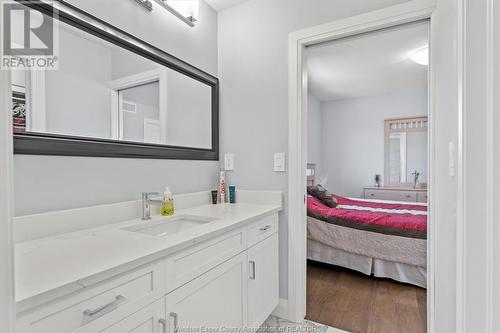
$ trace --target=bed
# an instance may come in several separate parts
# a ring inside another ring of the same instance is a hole
[[[426,284],[427,240],[427,204],[377,200],[357,199],[333,195],[338,204],[334,209],[318,198],[308,195],[307,206],[307,234],[308,240],[307,245],[308,259],[348,268],[369,275],[387,278],[425,288]]]

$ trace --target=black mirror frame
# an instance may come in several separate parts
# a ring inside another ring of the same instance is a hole
[[[210,86],[212,95],[212,149],[207,149],[140,143],[113,140],[99,139],[31,132],[19,133],[14,133],[14,154],[74,156],[132,158],[157,159],[208,160],[219,160],[219,80],[215,77],[115,27],[63,1],[54,1],[54,7],[41,1],[28,2],[20,0],[15,0],[21,2],[25,5],[44,14],[51,14],[54,8],[58,13],[58,20],[98,37],[176,71],[186,75]]]

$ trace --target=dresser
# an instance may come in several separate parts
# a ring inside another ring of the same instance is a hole
[[[365,199],[389,200],[398,201],[413,202],[417,202],[426,203],[428,199],[427,190],[426,188],[421,188],[413,189],[415,188],[395,187],[365,187],[363,193]]]

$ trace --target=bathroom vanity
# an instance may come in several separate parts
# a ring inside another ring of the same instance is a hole
[[[19,217],[15,218],[15,289],[18,332],[56,333],[77,332],[195,332],[226,328],[259,327],[278,304],[278,213],[282,208],[282,193],[238,191],[238,204],[210,205],[210,191],[175,196],[176,214],[170,218],[153,215],[150,221],[141,220],[141,201],[136,201]],[[55,1],[53,5],[42,2],[29,1],[17,4],[23,9],[37,11],[46,21],[58,21],[58,71],[38,71],[28,69],[13,76],[12,87],[17,103],[13,110],[15,154],[43,155],[219,161],[219,82],[218,78],[63,1]]]
[[[17,332],[172,332],[185,329],[196,332],[206,329],[238,327],[259,327],[278,305],[279,298],[278,273],[278,213],[282,208],[280,192],[238,192],[239,204],[209,205],[209,193],[202,192],[177,201],[182,208],[171,218],[155,216],[148,223],[137,217],[124,222],[99,225],[91,229],[84,229],[21,242],[16,245],[16,272]],[[18,218],[20,230],[28,230],[43,220],[62,221],[74,215],[75,220],[121,211],[126,206],[132,211],[140,212],[138,201],[120,204]],[[196,204],[189,207],[184,201]]]

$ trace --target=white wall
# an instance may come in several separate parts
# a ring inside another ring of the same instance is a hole
[[[114,80],[156,69],[163,67],[161,65],[149,59],[140,56],[127,50],[126,50],[113,46],[111,49],[112,64],[111,71],[111,79]]]
[[[59,30],[59,69],[45,72],[46,120],[46,132],[58,134],[104,138],[110,138],[111,127],[110,108],[110,93],[107,84],[111,79],[111,47],[97,40],[84,38],[82,34],[76,33],[66,27]]]
[[[493,64],[494,69],[493,74],[494,82],[493,80],[494,98],[492,105],[495,111],[500,109],[500,60],[500,32],[500,6],[496,5],[493,12],[494,18],[493,22],[495,34],[493,40],[493,55],[495,60]],[[500,313],[500,230],[500,226],[497,222],[491,235],[494,235],[494,253],[493,260],[495,263],[493,269],[493,275],[495,278],[492,296],[493,300],[493,313]],[[493,127],[497,129],[494,134],[494,170],[500,170],[500,129],[500,114],[497,112],[494,117]],[[494,193],[493,202],[498,202],[500,199],[500,172],[494,173]],[[492,216],[496,222],[500,220],[500,206],[496,205]],[[493,317],[493,330],[500,330],[500,316]]]
[[[168,92],[167,97],[167,141],[168,145],[195,147],[210,149],[212,146],[211,133],[212,135],[211,116],[211,87],[205,84],[173,71],[168,70],[167,88]]]
[[[463,68],[464,81],[463,90],[463,107],[459,111],[463,119],[462,133],[463,145],[459,146],[464,165],[463,173],[459,173],[459,213],[457,238],[458,246],[457,274],[464,274],[458,279],[457,306],[458,331],[469,332],[500,332],[499,270],[500,238],[499,219],[500,215],[498,190],[500,170],[498,163],[500,156],[498,131],[500,131],[498,95],[500,91],[499,51],[500,41],[500,10],[498,0],[487,0],[481,1],[467,0],[462,2],[464,19],[463,43],[465,49]]]
[[[495,33],[493,37],[493,55],[495,60],[493,64],[494,69],[493,73],[494,83],[494,99],[492,105],[495,111],[500,109],[500,60],[500,32],[500,6],[496,5],[493,12],[494,18],[493,24]],[[493,269],[493,275],[495,278],[492,296],[493,300],[493,313],[500,313],[500,228],[500,224],[496,223],[492,235],[494,235],[494,254],[493,259],[495,263]],[[500,170],[500,114],[497,112],[494,117],[493,126],[497,129],[494,134],[494,170]],[[500,172],[494,173],[494,193],[493,202],[498,202],[500,199]],[[492,216],[495,221],[500,221],[500,206],[496,205]],[[500,316],[493,317],[493,330],[500,330]]]
[[[221,81],[221,126],[222,152],[235,152],[235,171],[228,175],[231,182],[242,188],[283,190],[285,194],[285,210],[280,216],[280,296],[287,299],[288,282],[287,271],[288,250],[287,245],[287,173],[273,173],[273,152],[287,152],[288,94],[288,34],[293,31],[404,2],[403,0],[379,0],[375,1],[355,0],[251,0],[242,4],[221,12],[218,16],[219,24],[219,77]]]
[[[308,99],[308,114],[307,118],[308,124],[308,132],[307,149],[308,163],[312,163],[316,165],[316,183],[323,183],[324,176],[323,171],[323,151],[324,147],[323,142],[322,109],[321,102],[313,95],[309,94]]]
[[[14,160],[15,172],[15,213],[19,215],[129,200],[138,199],[142,191],[162,191],[165,185],[169,185],[175,193],[206,190],[216,186],[219,162],[209,161],[184,161],[132,159],[65,157],[16,155]],[[191,28],[165,10],[146,11],[134,1],[112,0],[70,0],[68,2],[113,25],[202,69],[213,75],[217,75],[217,14],[202,1],[200,7],[200,18],[195,28]]]
[[[322,122],[324,174],[326,178],[323,184],[332,192],[351,197],[362,197],[363,187],[374,185],[374,178],[376,174],[384,175],[384,120],[394,118],[409,117],[427,115],[428,102],[427,97],[427,88],[425,82],[419,91],[401,92],[371,97],[351,98],[322,103]],[[426,170],[419,170],[423,175],[422,179],[426,179]]]

